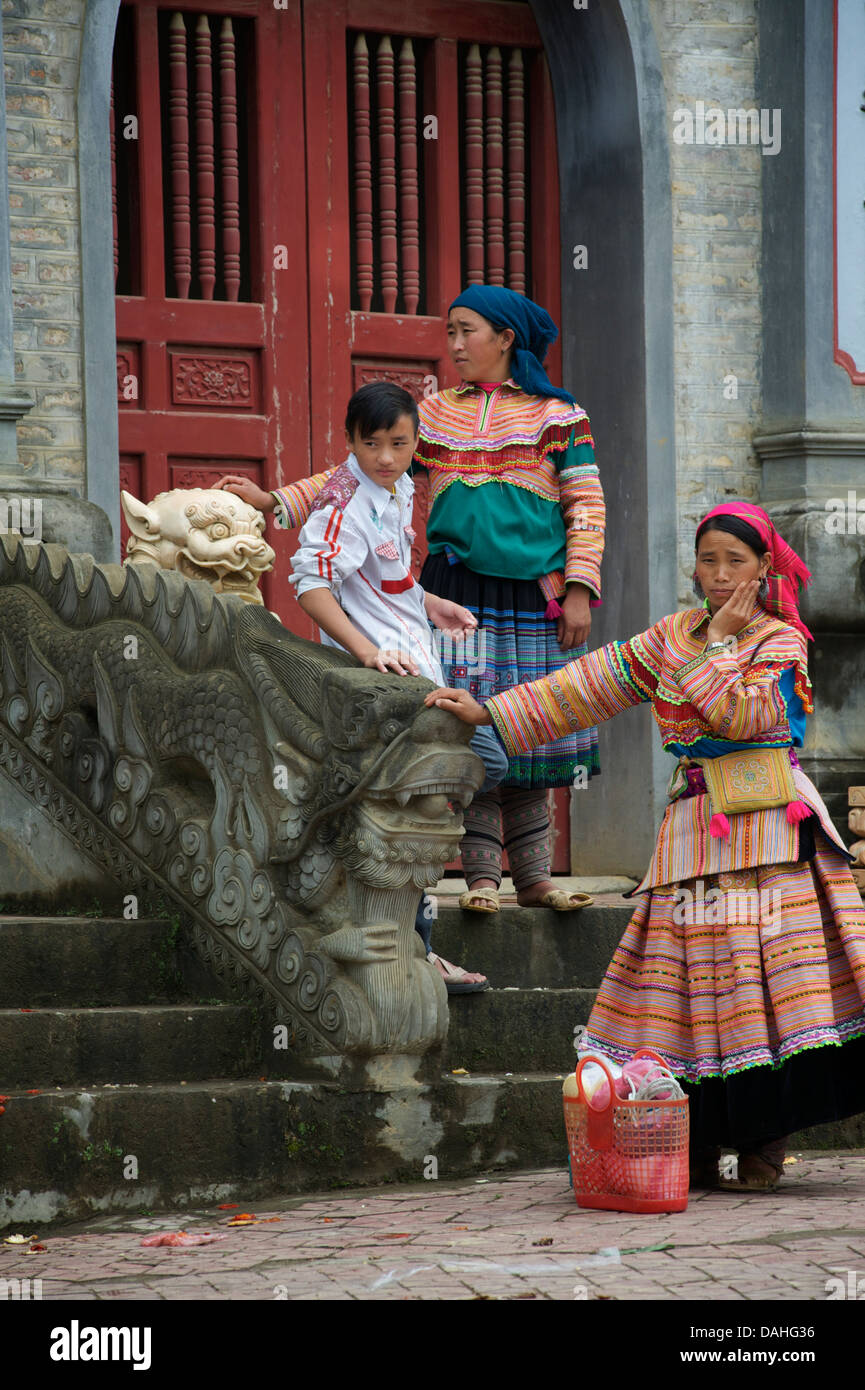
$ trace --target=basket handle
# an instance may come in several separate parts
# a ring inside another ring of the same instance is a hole
[[[575,1072],[580,1100],[586,1105],[587,1121],[587,1137],[590,1144],[596,1150],[610,1150],[614,1144],[613,1109],[618,1100],[615,1090],[615,1083],[611,1072],[602,1058],[588,1054],[579,1060]],[[607,1077],[609,1084],[609,1100],[607,1106],[599,1109],[595,1108],[583,1090],[581,1074],[585,1066],[592,1062],[601,1066]]]
[[[614,1079],[607,1065],[601,1057],[590,1054],[579,1059],[575,1070],[575,1074],[579,1092],[579,1098],[591,1109],[598,1113],[611,1106],[617,1100]],[[609,1083],[610,1100],[607,1107],[596,1107],[592,1106],[590,1099],[585,1093],[582,1085],[581,1074],[585,1066],[590,1063],[599,1065],[605,1073]]]

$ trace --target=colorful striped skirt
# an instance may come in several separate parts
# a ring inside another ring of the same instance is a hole
[[[691,1097],[692,1143],[698,1146],[731,1143],[742,1149],[817,1124],[865,1111],[865,908],[844,858],[817,829],[812,859],[721,873],[675,885],[653,888],[644,894],[607,971],[579,1048],[601,1051],[622,1062],[644,1045],[664,1055]]]
[[[467,689],[479,702],[510,687],[542,678],[588,651],[586,644],[563,652],[556,639],[556,623],[545,618],[546,601],[536,581],[503,579],[475,574],[459,562],[450,563],[445,553],[427,557],[420,579],[424,589],[468,608],[478,620],[478,634],[466,646],[466,655],[461,657],[459,647],[449,651],[445,642],[441,653],[446,682],[453,688]],[[582,784],[600,773],[597,728],[589,728],[509,760],[509,770],[501,785],[537,789],[574,785],[575,776]]]

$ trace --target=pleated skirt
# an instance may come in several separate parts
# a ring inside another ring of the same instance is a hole
[[[646,891],[614,955],[590,1016],[580,1050],[597,1050],[624,1062],[640,1047],[651,1047],[666,1059],[690,1096],[692,1147],[729,1143],[741,1148],[865,1111],[865,908],[843,855],[817,829],[813,856],[803,861],[724,873]]]

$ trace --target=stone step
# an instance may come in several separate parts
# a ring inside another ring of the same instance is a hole
[[[590,907],[571,914],[505,904],[498,914],[484,915],[442,905],[439,899],[439,912],[432,925],[432,946],[439,955],[468,969],[486,974],[494,988],[598,988],[636,905],[632,903]]]
[[[104,1006],[165,1001],[182,996],[182,949],[178,946],[176,929],[168,920],[129,920],[62,917],[33,918],[0,916],[0,1009],[57,1005]]]
[[[11,1092],[0,1120],[0,1228],[32,1229],[50,1222],[82,1220],[96,1213],[155,1211],[237,1201],[248,1211],[270,1196],[397,1181],[448,1180],[488,1171],[567,1165],[560,1076],[547,1074],[478,1074],[465,1077],[444,1076],[428,1085],[404,1085],[385,1091],[350,1091],[331,1083],[261,1082],[223,1079],[189,1084],[59,1090],[34,1096]],[[865,1116],[792,1135],[788,1150],[865,1147]]]
[[[262,1051],[254,1012],[249,1006],[219,1003],[80,1009],[0,1010],[0,1086],[5,1092],[14,1088],[194,1080],[214,1075],[239,1076],[257,1073]]]
[[[332,1083],[265,1082],[229,1080],[107,1089],[61,1090],[34,1096],[10,1092],[0,1122],[0,1226],[30,1227],[57,1220],[81,1220],[96,1212],[177,1209],[193,1204],[239,1201],[247,1211],[269,1195],[396,1181],[449,1180],[491,1168],[512,1169],[567,1163],[559,1078],[551,1075],[447,1077],[427,1085],[408,1084],[386,1091],[349,1091]]]
[[[449,1002],[450,1023],[445,1056],[449,1069],[463,1067],[470,1071],[535,1072],[548,1070],[561,1071],[573,1069],[576,1059],[573,1043],[574,1025],[587,1022],[597,992],[592,989],[506,989],[486,991],[482,994],[451,996]]]

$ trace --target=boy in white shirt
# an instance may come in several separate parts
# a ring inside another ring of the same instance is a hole
[[[377,381],[360,388],[349,400],[345,425],[349,456],[329,477],[301,531],[291,576],[301,608],[319,625],[322,643],[342,647],[367,667],[403,675],[422,675],[442,686],[445,680],[430,628],[430,622],[454,639],[464,638],[475,630],[478,620],[465,608],[424,591],[411,574],[412,517],[414,485],[408,473],[418,440],[418,411],[412,395],[393,383]],[[424,942],[428,960],[440,970],[449,993],[480,992],[490,987],[485,975],[470,974],[431,952],[429,899],[423,895],[415,925]],[[499,783],[507,771],[507,754],[492,728],[482,727],[472,736],[472,748],[483,760],[487,775],[482,790],[487,791]],[[266,494],[248,479],[228,477],[220,481],[263,510],[272,510],[280,494]]]

